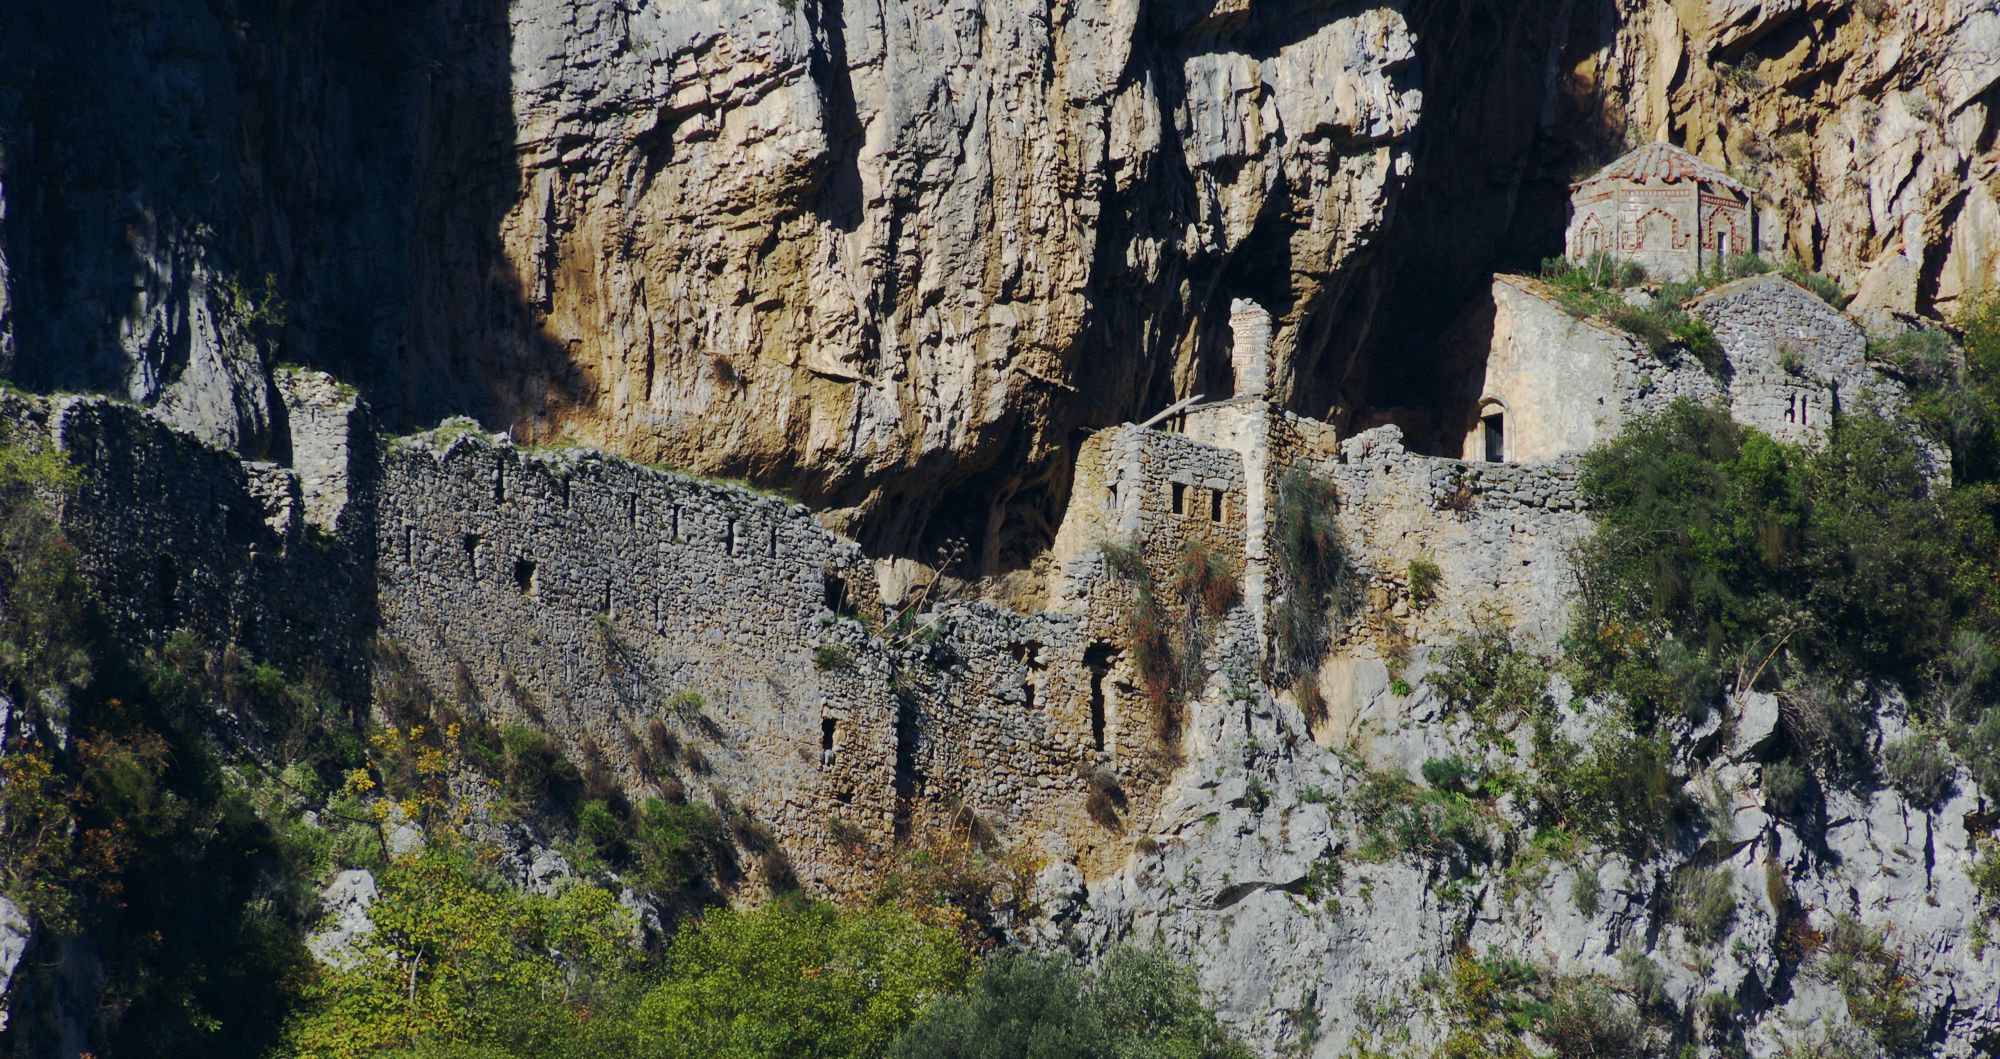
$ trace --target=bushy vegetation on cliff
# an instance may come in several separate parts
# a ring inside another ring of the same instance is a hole
[[[1836,308],[1843,307],[1848,300],[1833,279],[1808,269],[1794,259],[1773,262],[1755,255],[1732,255],[1687,279],[1658,283],[1648,295],[1630,300],[1627,295],[1649,280],[1644,266],[1596,250],[1579,263],[1552,257],[1543,262],[1540,278],[1555,288],[1557,303],[1577,318],[1597,317],[1639,339],[1653,354],[1663,356],[1675,348],[1684,349],[1716,375],[1725,367],[1720,343],[1707,322],[1685,309],[1684,304],[1702,292],[1723,283],[1749,276],[1778,272]]]
[[[1821,776],[1838,780],[1882,773],[1921,803],[1940,801],[1950,772],[1933,750],[1942,740],[1988,790],[2000,789],[2000,710],[1994,707],[2000,661],[2000,463],[1990,451],[2000,405],[2000,300],[1977,299],[1963,317],[1965,365],[1918,394],[1915,419],[1950,443],[1955,472],[1949,486],[1930,482],[1927,455],[1908,425],[1858,413],[1842,417],[1819,449],[1784,446],[1715,412],[1684,403],[1633,427],[1587,460],[1584,483],[1600,528],[1581,561],[1582,587],[1578,624],[1568,647],[1581,691],[1604,693],[1625,706],[1642,730],[1669,716],[1699,722],[1722,689],[1776,691],[1791,751]],[[1912,697],[1912,718],[1926,747],[1900,747],[1877,762],[1866,758],[1867,681],[1892,680]]]

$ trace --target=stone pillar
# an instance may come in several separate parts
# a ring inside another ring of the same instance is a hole
[[[1272,330],[1271,314],[1253,300],[1238,298],[1231,303],[1230,324],[1232,335],[1231,359],[1234,375],[1234,396],[1265,396],[1269,390],[1270,372],[1269,348]]]
[[[342,515],[346,511],[354,475],[355,439],[364,430],[363,412],[353,388],[342,385],[326,373],[304,369],[278,371],[272,376],[283,402],[292,463],[302,488],[305,522],[330,533],[337,532]]]

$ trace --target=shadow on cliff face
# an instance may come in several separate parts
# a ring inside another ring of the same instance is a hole
[[[0,166],[0,370],[28,389],[97,391],[147,399],[191,369],[190,347],[205,340],[199,317],[255,313],[266,326],[259,348],[232,354],[318,366],[360,386],[386,424],[401,428],[467,412],[498,427],[590,393],[591,381],[543,331],[503,252],[501,226],[521,187],[511,103],[509,7],[501,0],[440,0],[424,3],[257,0],[127,0],[109,5],[12,4],[0,19]],[[499,347],[519,372],[480,371],[469,350]]]
[[[949,538],[972,541],[962,574],[999,574],[1023,567],[1050,539],[1067,497],[1076,442],[1091,429],[1152,414],[1182,394],[1231,395],[1229,307],[1240,296],[1296,320],[1298,355],[1287,404],[1294,411],[1353,427],[1388,420],[1404,423],[1413,448],[1456,448],[1456,427],[1469,413],[1468,377],[1477,377],[1486,350],[1476,325],[1494,271],[1534,271],[1542,258],[1560,252],[1570,180],[1623,150],[1627,131],[1572,70],[1613,38],[1620,17],[1612,0],[1559,0],[1528,6],[1484,0],[1413,0],[1404,10],[1416,39],[1417,60],[1406,73],[1424,92],[1422,115],[1410,144],[1413,164],[1372,244],[1342,271],[1301,282],[1292,241],[1298,225],[1282,175],[1244,239],[1220,254],[1197,251],[1186,243],[1199,192],[1173,116],[1183,104],[1181,70],[1191,54],[1220,49],[1267,57],[1345,12],[1343,6],[1308,3],[1215,16],[1211,4],[1150,4],[1124,80],[1148,80],[1160,94],[1162,141],[1143,177],[1106,192],[1093,272],[1093,311],[1069,358],[1076,395],[1049,397],[1066,446],[1028,437],[1032,416],[1017,420],[1009,441],[985,448],[1017,462],[950,469],[951,485],[915,497],[868,542],[884,549],[915,539],[924,558]],[[1138,244],[1171,248],[1155,278],[1134,270],[1128,249]]]
[[[1407,13],[1416,41],[1425,102],[1413,146],[1413,168],[1382,230],[1377,257],[1356,274],[1354,296],[1328,322],[1322,343],[1302,350],[1298,410],[1339,408],[1368,418],[1404,422],[1413,448],[1457,447],[1453,431],[1470,412],[1463,377],[1478,370],[1486,350],[1463,324],[1485,304],[1489,277],[1495,272],[1534,271],[1544,257],[1560,254],[1571,181],[1623,150],[1627,133],[1616,114],[1569,75],[1579,62],[1611,42],[1619,22],[1613,0],[1558,0],[1530,5],[1481,0],[1412,0]]]

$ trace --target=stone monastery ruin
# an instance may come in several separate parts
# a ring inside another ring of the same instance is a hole
[[[672,754],[695,796],[731,803],[765,825],[801,880],[836,893],[864,888],[887,841],[948,820],[971,820],[1090,874],[1111,870],[1128,852],[1121,821],[1144,817],[1185,755],[1250,730],[1254,682],[1280,671],[1273,631],[1292,586],[1281,563],[1281,499],[1302,480],[1334,509],[1354,573],[1353,602],[1326,629],[1318,671],[1298,674],[1325,704],[1313,727],[1324,742],[1363,739],[1398,708],[1391,669],[1476,622],[1498,618],[1531,635],[1551,636],[1562,626],[1564,550],[1589,530],[1577,484],[1579,453],[1679,396],[1727,403],[1736,418],[1786,439],[1814,439],[1839,409],[1896,394],[1866,366],[1861,327],[1789,281],[1767,274],[1713,288],[1689,307],[1715,330],[1728,361],[1720,379],[1682,352],[1660,358],[1622,331],[1569,315],[1539,280],[1508,276],[1493,281],[1493,333],[1458,457],[1412,452],[1395,424],[1347,434],[1269,402],[1268,316],[1248,301],[1233,307],[1235,394],[1094,432],[1081,444],[1039,611],[1024,614],[985,602],[885,599],[871,558],[784,499],[576,449],[526,449],[462,421],[404,439],[379,439],[354,394],[314,371],[282,374],[288,464],[237,461],[126,405],[95,397],[4,398],[10,420],[54,439],[86,472],[63,517],[128,636],[145,641],[184,624],[229,631],[262,657],[346,660],[338,678],[357,688],[394,666],[458,696],[484,717],[541,723],[575,760],[596,761],[639,789],[650,761]],[[1579,186],[1571,256],[1608,244],[1663,271],[1755,245],[1748,198],[1736,184],[1666,145],[1648,145]],[[1193,592],[1188,569],[1199,561],[1236,591]],[[1244,702],[1240,729],[1227,710],[1186,711],[1186,700]],[[1434,599],[1410,583],[1419,561],[1437,572]],[[1180,670],[1163,678],[1162,649]]]

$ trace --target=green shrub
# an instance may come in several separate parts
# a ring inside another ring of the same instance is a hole
[[[1835,280],[1821,273],[1810,270],[1801,262],[1787,257],[1780,266],[1780,271],[1788,278],[1836,309],[1843,309],[1849,300]]]
[[[1613,724],[1601,729],[1587,748],[1557,739],[1539,757],[1541,776],[1532,790],[1540,812],[1557,827],[1590,840],[1617,844],[1638,856],[1659,848],[1673,833],[1687,806],[1687,798],[1671,766],[1672,756],[1665,739],[1658,735],[1642,735]]]
[[[1948,750],[1938,738],[1919,732],[1885,748],[1883,756],[1884,773],[1890,784],[1901,793],[1909,804],[1927,812],[1937,812],[1954,793],[1955,765]]]
[[[642,802],[635,816],[631,841],[639,867],[639,880],[652,893],[664,896],[682,891],[701,877],[708,861],[720,847],[723,840],[723,828],[715,812],[706,806],[650,798]]]
[[[1145,695],[1159,716],[1174,709],[1185,692],[1187,679],[1184,638],[1174,636],[1173,624],[1142,553],[1133,546],[1108,542],[1100,549],[1109,570],[1126,584],[1130,593],[1125,616],[1126,634]]]
[[[663,1059],[765,1059],[772,1056],[811,1056],[829,1059],[876,1059],[927,1006],[962,984],[968,959],[953,933],[890,908],[844,913],[821,903],[778,901],[754,911],[715,910],[677,935],[666,956],[666,977],[639,1003],[634,1022],[644,1055]]]
[[[1587,917],[1594,916],[1600,911],[1602,891],[1600,878],[1596,869],[1582,865],[1578,865],[1571,885],[1570,896],[1577,909]]]
[[[1442,653],[1425,679],[1453,709],[1468,713],[1489,729],[1504,728],[1519,721],[1545,719],[1553,708],[1546,691],[1549,670],[1548,661],[1516,644],[1508,626],[1488,622],[1459,637]]]
[[[813,660],[816,669],[824,672],[848,668],[853,665],[854,657],[852,650],[842,644],[834,643],[824,643],[814,647]]]
[[[582,1056],[630,1052],[623,987],[635,958],[627,943],[628,915],[607,890],[575,882],[547,895],[525,894],[476,873],[468,859],[434,849],[392,865],[378,880],[380,895],[368,911],[375,930],[354,940],[352,964],[324,971],[305,987],[303,1003],[287,1023],[284,1055],[298,1059],[349,1059],[395,1051],[418,1055],[464,1053],[503,1057]]]
[[[1218,618],[1241,601],[1241,572],[1236,564],[1225,559],[1217,548],[1205,538],[1193,537],[1184,542],[1179,559],[1176,587],[1181,597],[1184,609],[1190,616],[1199,614],[1208,618]]]
[[[1103,1059],[1110,1057],[1197,1059],[1247,1059],[1253,1053],[1230,1038],[1204,1003],[1193,977],[1157,952],[1121,947],[1106,954],[1096,974],[1085,974],[1068,956],[1005,952],[987,960],[965,995],[940,998],[901,1037],[889,1054],[897,1059]]]
[[[1976,890],[1985,904],[1989,915],[2000,912],[2000,840],[1987,838],[1975,841],[1976,855],[1969,876]]]
[[[1837,985],[1847,1003],[1850,1019],[1867,1031],[1890,1056],[1913,1054],[1922,1046],[1927,1023],[1915,1005],[1918,995],[1917,984],[1903,972],[1900,955],[1888,948],[1880,933],[1847,916],[1841,916],[1827,934],[1820,973]]]
[[[1442,860],[1457,859],[1468,862],[1483,862],[1491,857],[1493,837],[1487,818],[1463,793],[1423,789],[1403,775],[1385,772],[1370,773],[1357,789],[1351,806],[1363,832],[1362,856],[1377,860],[1406,855]]]
[[[1426,610],[1434,602],[1443,577],[1441,569],[1434,560],[1423,556],[1410,560],[1407,569],[1408,588],[1412,605],[1420,612]]]
[[[699,718],[706,706],[705,697],[697,690],[688,686],[676,692],[667,702],[667,709],[674,716],[684,721],[691,721]],[[814,660],[818,661],[817,649]]]
[[[1685,930],[1689,939],[1699,945],[1713,946],[1726,936],[1737,910],[1736,895],[1729,875],[1720,868],[1684,870],[1674,890],[1670,917]]]
[[[1813,781],[1809,772],[1795,761],[1783,760],[1766,765],[1763,769],[1763,788],[1770,810],[1778,816],[1797,817],[1812,805]]]
[[[1435,789],[1443,791],[1462,790],[1468,781],[1474,777],[1476,770],[1461,757],[1455,754],[1446,757],[1429,759],[1421,766],[1421,772],[1426,783]]]
[[[521,807],[566,806],[572,803],[581,789],[581,773],[556,747],[546,734],[530,726],[513,724],[502,731],[501,740],[505,763],[505,774],[502,780],[503,794]]]

